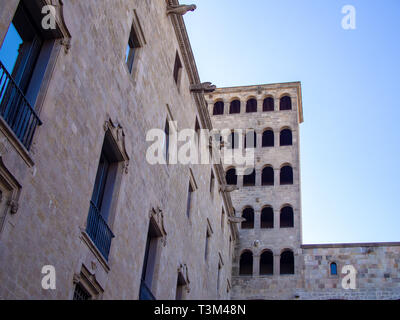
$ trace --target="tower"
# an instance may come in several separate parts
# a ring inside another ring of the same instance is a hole
[[[246,167],[224,164],[227,184],[237,185],[238,190],[231,192],[233,205],[237,216],[245,220],[239,224],[240,236],[234,253],[232,295],[232,299],[294,299],[296,288],[301,287],[301,245],[302,241],[301,228],[300,161],[299,125],[303,122],[301,91],[300,82],[221,88],[206,96],[214,130],[243,130],[226,137],[227,148],[243,148],[243,152],[254,149],[254,164]]]

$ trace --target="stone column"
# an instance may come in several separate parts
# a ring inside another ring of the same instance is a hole
[[[254,228],[255,230],[259,230],[261,227],[261,210],[257,209],[259,210],[254,210]]]
[[[274,254],[274,275],[280,275],[280,255],[278,254]]]
[[[280,129],[276,129],[278,130],[274,131],[274,141],[275,147],[280,147]]]
[[[262,170],[260,169],[256,169],[256,184],[254,185],[259,186],[261,186],[262,176]]]
[[[253,276],[259,276],[260,272],[260,255],[253,255]]]
[[[262,112],[263,110],[263,99],[257,99],[257,112]]]
[[[274,186],[279,186],[280,184],[280,168],[274,168]]]

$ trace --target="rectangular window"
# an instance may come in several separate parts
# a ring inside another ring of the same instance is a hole
[[[44,76],[50,57],[54,42],[53,38],[43,36],[39,21],[33,17],[30,11],[25,5],[25,1],[20,1],[19,5],[17,9],[0,50],[0,114],[17,137],[28,150],[31,145],[35,129],[41,122],[35,110],[35,105]]]
[[[210,190],[211,196],[213,199],[214,193],[215,181],[215,177],[213,171],[211,171],[210,184]]]
[[[155,297],[152,291],[153,280],[156,262],[158,243],[159,237],[154,227],[151,222],[150,224],[147,236],[145,254],[142,272],[141,284],[139,300],[155,300]]]
[[[208,260],[209,250],[209,243],[211,236],[211,234],[208,228],[207,229],[206,234],[205,251],[205,260]]]
[[[111,245],[111,241],[114,236],[108,223],[112,198],[118,165],[118,161],[113,152],[113,147],[109,139],[108,134],[106,134],[101,153],[94,186],[92,196],[90,203],[90,208],[88,218],[86,231],[105,259],[108,260],[108,257]]]
[[[169,154],[170,136],[170,128],[168,119],[167,118],[165,125],[164,133],[165,135],[165,160],[168,165],[169,162]]]
[[[76,283],[75,292],[74,290],[73,300],[91,300],[92,297],[91,296],[89,292],[79,283],[77,285]]]
[[[173,74],[174,80],[178,87],[178,89],[180,88],[180,84],[182,69],[183,67],[178,53],[177,51],[176,56],[174,66]]]
[[[185,296],[184,297],[185,287],[187,284],[182,274],[180,273],[178,273],[177,286],[176,292],[176,296],[175,300],[184,300]]]
[[[129,72],[132,72],[133,67],[135,59],[137,52],[141,46],[137,33],[134,26],[132,24],[132,26],[128,42],[126,49],[126,63],[128,67]]]
[[[225,218],[225,212],[223,208],[222,207],[221,218],[221,227],[222,233],[224,232]]]
[[[194,190],[192,186],[191,182],[189,182],[188,192],[187,201],[187,208],[186,213],[188,218],[190,217],[191,207],[192,198]]]

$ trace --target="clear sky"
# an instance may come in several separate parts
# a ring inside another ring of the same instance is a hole
[[[400,81],[400,0],[345,0],[192,0],[198,7],[196,11],[187,13],[184,17],[202,81],[210,81],[220,87],[298,81],[302,81],[304,115],[305,121],[301,126],[301,158],[303,243],[362,242],[400,241],[400,212],[397,200],[400,195]],[[344,5],[353,5],[356,10],[356,30],[343,30],[341,22],[344,15],[341,11]]]

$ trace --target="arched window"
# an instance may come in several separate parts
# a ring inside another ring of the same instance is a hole
[[[330,265],[330,274],[333,275],[337,275],[337,264],[334,262],[333,261]]]
[[[235,114],[240,113],[240,104],[241,106],[240,100],[235,100],[230,103],[230,108],[229,113],[231,114]]]
[[[246,108],[246,113],[250,113],[257,112],[257,100],[253,98],[247,101]]]
[[[223,101],[219,101],[214,104],[213,113],[213,115],[223,115],[224,113],[224,103]]]
[[[240,259],[239,275],[252,275],[253,273],[253,256],[252,252],[247,250],[241,254]]]
[[[285,129],[280,132],[280,146],[288,146],[292,145],[292,131],[289,129]]]
[[[280,214],[280,228],[293,228],[294,226],[294,217],[293,208],[290,206],[286,206],[282,208]]]
[[[255,186],[256,178],[255,170],[254,169],[248,174],[243,175],[243,186],[247,187],[250,186]]]
[[[289,96],[285,96],[280,99],[280,110],[291,110],[292,108],[292,102],[290,97]]]
[[[247,220],[242,222],[241,227],[243,229],[253,229],[254,227],[254,209],[252,208],[247,208],[243,210],[243,212],[242,217]]]
[[[274,147],[274,132],[271,130],[266,130],[263,132],[262,141],[262,147]]]
[[[257,142],[257,136],[255,131],[250,131],[246,133],[245,140],[245,148],[256,148]]]
[[[230,149],[235,149],[239,148],[240,136],[240,134],[234,131],[232,131],[230,135],[228,137],[228,143],[227,148]]]
[[[280,177],[280,184],[283,185],[293,184],[293,170],[291,166],[285,166],[281,168]]]
[[[274,228],[274,215],[273,208],[271,207],[266,207],[262,209],[261,214],[261,228],[264,229],[270,229]]]
[[[234,168],[230,169],[226,172],[226,181],[228,185],[237,185],[237,180],[236,169]]]
[[[260,275],[272,275],[273,273],[273,253],[269,250],[267,250],[263,252],[260,257]]]
[[[271,97],[267,97],[269,98],[264,99],[263,104],[263,112],[267,112],[274,111],[274,99]]]
[[[294,274],[294,255],[292,251],[290,250],[285,250],[285,251],[281,253],[280,260],[280,273],[281,275],[288,274]]]
[[[268,166],[262,170],[262,185],[265,186],[270,185],[274,185],[274,171],[272,167]]]

